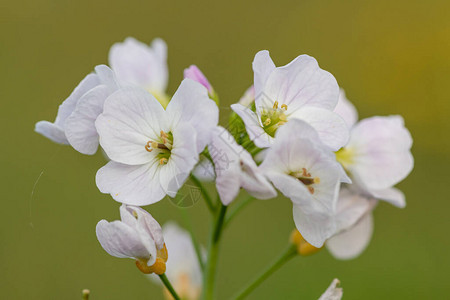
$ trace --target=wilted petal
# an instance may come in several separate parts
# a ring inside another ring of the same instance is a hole
[[[340,282],[338,279],[334,279],[331,284],[327,289],[321,296],[318,300],[338,300],[342,299],[343,293],[343,289],[337,286],[341,283]]]

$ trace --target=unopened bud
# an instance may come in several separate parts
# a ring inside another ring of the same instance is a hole
[[[317,248],[312,245],[306,241],[297,229],[294,229],[291,234],[290,238],[290,242],[296,246],[297,248],[297,253],[303,256],[306,256],[311,255],[321,250],[321,248]]]

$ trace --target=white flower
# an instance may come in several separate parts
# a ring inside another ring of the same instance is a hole
[[[53,123],[46,121],[41,121],[36,124],[35,131],[57,143],[65,144],[69,144],[76,150],[84,154],[92,155],[97,151],[98,145],[98,136],[95,127],[95,120],[102,110],[105,99],[118,88],[111,70],[106,65],[100,65],[95,68],[95,73],[87,75],[74,90],[70,96],[59,106],[57,117]]]
[[[323,143],[336,151],[348,142],[348,129],[343,119],[333,111],[338,101],[339,93],[339,88],[335,79],[331,74],[321,69],[315,59],[306,55],[299,56],[286,66],[276,68],[267,51],[261,51],[256,54],[253,64],[256,113],[244,106],[236,103],[230,107],[243,119],[250,138],[260,148],[270,147],[273,142],[273,138],[278,128],[290,120],[295,119],[303,120],[316,129]]]
[[[298,120],[293,120],[278,130],[275,138],[275,142],[267,152],[266,157],[260,167],[264,173],[285,196],[291,199],[294,204],[293,208],[294,220],[297,228],[306,241],[318,248],[322,246],[325,240],[335,234],[336,226],[333,217],[335,213],[338,193],[341,181],[349,182],[348,178],[340,165],[336,161],[333,153],[320,140],[316,131],[305,122]]]
[[[369,244],[373,231],[373,221],[372,212],[378,201],[355,191],[353,187],[341,188],[337,205],[337,209],[335,217],[337,226],[336,234],[326,241],[326,246],[330,253],[337,259],[345,260],[354,258],[361,254]]]
[[[355,124],[357,118],[356,111],[345,97],[341,97],[340,112],[349,125],[354,127],[351,128],[349,143],[346,146],[337,152],[336,156],[338,160],[344,167],[356,185],[369,196],[385,200],[398,207],[405,207],[405,203],[403,194],[392,187],[401,181],[411,172],[414,163],[412,155],[410,151],[412,144],[412,138],[408,130],[405,128],[402,116],[373,117],[362,120]]]
[[[164,107],[167,106],[169,99],[166,94],[166,90],[168,82],[167,49],[167,45],[163,40],[158,38],[153,40],[152,44],[149,46],[131,37],[127,37],[123,43],[117,43],[112,46],[109,53],[109,62],[121,85],[126,86],[131,85],[138,86],[145,89],[154,95],[161,103]]]
[[[241,187],[245,189],[250,194],[256,198],[261,199],[267,199],[275,197],[277,194],[273,187],[258,168],[252,157],[242,146],[238,144],[227,130],[219,126],[215,129],[211,142],[208,146],[214,165],[216,177],[216,186],[221,200],[224,205],[229,205],[237,196]]]
[[[100,136],[100,143],[111,161],[97,172],[96,180],[98,188],[104,193],[110,193],[115,200],[123,203],[142,206],[157,202],[167,194],[173,198],[198,161],[199,154],[211,139],[212,130],[218,123],[218,109],[215,103],[209,99],[206,89],[200,84],[189,79],[184,79],[166,109],[149,93],[139,88],[124,88],[114,93],[105,101],[103,113],[97,119],[96,126]]]
[[[132,206],[122,205],[120,208],[121,221],[117,221],[109,222],[105,220],[101,220],[96,227],[96,232],[98,240],[106,252],[111,255],[120,258],[131,258],[136,260],[136,265],[143,273],[148,274],[154,272],[157,274],[163,274],[165,270],[165,263],[167,260],[167,250],[165,246],[161,227],[155,219],[146,211],[141,208]]]
[[[170,258],[166,264],[166,275],[177,293],[182,299],[191,300],[199,299],[202,288],[202,271],[190,236],[188,232],[172,222],[164,224],[163,229],[163,234],[167,249]],[[151,279],[160,284],[160,279],[153,275],[151,275]],[[171,296],[166,293],[167,299],[172,299]]]
[[[340,285],[340,281],[338,279],[334,279],[331,284],[327,289],[321,296],[318,300],[338,300],[342,299],[343,293],[343,289],[337,286]]]

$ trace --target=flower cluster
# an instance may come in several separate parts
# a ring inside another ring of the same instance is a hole
[[[166,90],[168,81],[167,48],[164,41],[156,39],[149,46],[129,37],[124,42],[113,45],[109,54],[109,65],[96,66],[93,73],[88,74],[60,106],[54,122],[39,121],[34,130],[57,143],[69,145],[82,154],[95,155],[100,144],[109,161],[97,172],[96,181],[99,190],[122,204],[120,211],[121,221],[99,221],[96,231],[101,246],[112,256],[133,258],[142,273],[159,275],[165,285],[167,298],[197,299],[203,294],[204,298],[212,298],[216,253],[221,231],[234,214],[227,214],[227,207],[238,201],[240,190],[244,190],[254,199],[274,199],[279,192],[292,202],[292,217],[296,228],[291,237],[291,248],[284,257],[294,254],[307,255],[317,252],[325,245],[333,256],[339,259],[350,259],[360,254],[369,243],[373,229],[372,212],[380,199],[400,208],[405,207],[405,196],[394,186],[407,176],[413,168],[412,139],[401,116],[372,117],[358,121],[357,111],[347,98],[333,75],[320,68],[313,56],[301,55],[285,66],[277,67],[265,50],[257,53],[253,61],[254,83],[237,103],[231,105],[232,111],[227,128],[219,126],[218,94],[203,73],[193,64],[184,71],[184,78],[171,97]],[[189,178],[198,185],[214,217],[209,250],[205,251],[191,239],[192,235],[171,222],[162,227],[142,206],[150,205],[168,197],[175,198]],[[334,280],[331,287],[320,299],[340,299],[342,291]],[[211,180],[215,182],[218,198],[215,202],[201,182]]]

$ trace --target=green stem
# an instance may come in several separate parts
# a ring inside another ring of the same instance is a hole
[[[189,232],[197,257],[201,270],[204,271],[204,262],[199,243],[195,236],[193,229],[193,227],[190,216],[189,215],[185,209],[182,209],[183,213],[182,214],[185,220],[186,226]]]
[[[158,275],[165,286],[175,300],[180,300],[180,298],[172,286],[167,277],[165,274],[161,274],[163,275]]]
[[[288,248],[270,265],[258,276],[250,283],[244,288],[240,291],[234,299],[236,300],[243,299],[247,296],[256,288],[266,279],[292,258],[297,254],[295,245],[290,244]]]
[[[209,194],[203,186],[202,182],[196,177],[192,174],[191,174],[190,178],[194,183],[200,190],[210,211],[213,213],[216,211],[216,208],[214,203],[212,199]]]
[[[244,200],[238,203],[233,209],[227,216],[225,220],[225,227],[228,226],[229,222],[238,214],[238,212],[254,200],[256,198],[254,198],[250,196]]]
[[[203,298],[208,300],[213,299],[216,268],[218,255],[220,237],[221,235],[224,223],[227,207],[220,203],[220,209],[215,219],[215,223],[214,228],[211,235],[208,254],[208,259],[206,265],[206,269],[204,279],[204,287]]]

